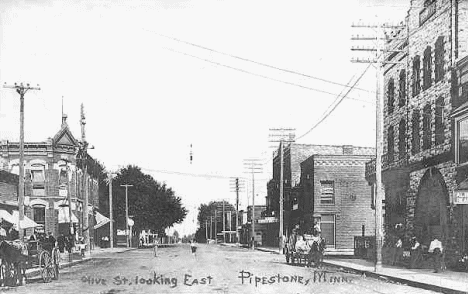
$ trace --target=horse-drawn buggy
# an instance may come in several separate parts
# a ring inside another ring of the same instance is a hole
[[[26,269],[33,268],[39,268],[43,282],[49,282],[53,279],[58,279],[59,273],[60,252],[54,245],[45,241],[34,241],[22,242],[18,240],[12,241],[7,241],[5,240],[0,242],[0,257],[1,261],[0,268],[0,286],[16,286],[26,283]]]
[[[323,260],[324,251],[326,247],[325,239],[317,234],[307,235],[309,234],[299,235],[293,232],[287,240],[285,246],[285,255],[287,263],[296,264],[304,264],[309,267],[311,266],[320,267]]]

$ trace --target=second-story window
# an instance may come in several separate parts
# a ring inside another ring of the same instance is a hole
[[[423,141],[422,150],[426,150],[431,148],[432,131],[431,133],[431,118],[432,120],[431,108],[430,104],[428,104],[424,107],[423,112]]]
[[[394,158],[394,131],[393,126],[391,126],[388,128],[387,137],[387,153],[388,163],[389,163],[393,162]]]
[[[414,97],[420,93],[420,58],[419,56],[415,56],[413,60],[413,64],[412,69],[413,70],[412,77],[412,96]]]
[[[457,132],[456,137],[457,158],[456,159],[459,164],[462,164],[468,162],[468,120],[465,116],[465,118],[458,120],[456,123]]]
[[[420,112],[419,110],[415,110],[413,111],[412,120],[412,146],[411,150],[413,155],[414,155],[420,152]]]
[[[44,166],[39,164],[35,164],[31,166],[31,171],[30,169],[31,174],[31,178],[33,191],[32,191],[34,196],[44,196],[45,194],[45,173]]]
[[[393,113],[394,105],[394,91],[395,87],[394,86],[394,79],[392,78],[391,77],[388,83],[387,98],[388,115],[389,114]]]
[[[406,71],[403,69],[402,69],[399,74],[399,104],[398,102],[399,107],[401,107],[405,105],[406,101]]]
[[[425,90],[431,87],[432,83],[432,69],[431,48],[429,45],[424,52],[423,65],[423,89]]]
[[[439,97],[436,101],[435,110],[435,145],[438,145],[443,143],[445,138],[443,118],[444,114],[443,109],[444,111],[444,101],[443,97]]]
[[[320,181],[321,187],[320,203],[323,204],[334,204],[334,181]]]
[[[443,79],[444,75],[444,37],[440,36],[437,40],[435,44],[435,54],[434,58],[435,68],[434,74],[435,72],[435,82],[437,82]]]
[[[399,142],[398,143],[399,155],[399,159],[401,160],[405,158],[406,152],[406,123],[404,119],[402,119],[399,124],[399,133],[398,138]]]

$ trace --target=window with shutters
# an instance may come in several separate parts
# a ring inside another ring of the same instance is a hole
[[[392,78],[391,77],[388,83],[387,96],[387,104],[388,114],[392,114],[394,109],[394,88],[395,90],[394,83],[394,79]]]
[[[401,107],[405,105],[406,101],[406,71],[403,69],[402,69],[399,74],[399,104],[398,102],[399,107]]]
[[[435,68],[435,82],[437,82],[443,79],[445,73],[444,70],[444,37],[440,36],[437,40],[435,44],[435,54],[434,58]]]
[[[424,107],[423,112],[423,141],[422,150],[426,150],[431,148],[431,138],[432,134],[431,129],[431,120],[432,116],[431,113],[431,108],[430,104],[428,104]]]
[[[399,142],[398,143],[399,155],[399,159],[401,160],[405,158],[406,152],[406,123],[404,119],[402,119],[399,124],[399,133],[398,138]]]
[[[438,145],[443,143],[445,138],[444,129],[443,119],[444,114],[443,109],[444,111],[444,101],[443,97],[439,97],[436,101],[435,110],[435,145]]]
[[[320,203],[323,204],[334,204],[334,181],[322,181],[320,182],[321,186],[321,194]]]
[[[412,116],[412,154],[414,155],[420,152],[420,111],[418,110],[414,110]]]
[[[412,96],[414,97],[420,93],[420,58],[419,56],[415,56],[413,60],[413,64],[412,69],[413,70],[412,77]]]
[[[388,128],[387,137],[387,157],[388,163],[392,163],[394,159],[394,130],[393,126],[391,126]]]
[[[432,83],[432,69],[431,48],[429,45],[424,52],[423,65],[423,89],[425,90],[431,87]]]

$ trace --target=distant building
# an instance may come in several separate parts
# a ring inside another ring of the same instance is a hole
[[[10,173],[6,171],[0,170],[0,209],[7,210],[10,214],[14,210],[18,210],[18,176],[14,174]]]

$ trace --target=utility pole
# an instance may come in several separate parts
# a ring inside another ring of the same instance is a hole
[[[112,185],[113,177],[112,173],[109,172],[108,176],[109,184],[109,212],[110,224],[110,228],[109,232],[110,234],[109,238],[110,242],[110,248],[113,248],[114,243],[113,216],[113,202]]]
[[[133,187],[133,185],[128,184],[124,184],[119,186],[125,187],[125,192],[126,216],[126,241],[127,249],[129,246],[129,233],[128,216],[128,187]]]
[[[223,225],[223,242],[226,243],[226,236],[225,231],[226,233],[225,226],[225,201],[223,198],[223,206],[222,210],[223,216],[222,215]]]
[[[380,272],[382,269],[382,259],[383,229],[382,206],[384,196],[384,192],[382,182],[382,166],[383,144],[383,91],[383,80],[382,69],[385,64],[402,64],[402,62],[393,62],[385,61],[385,53],[390,52],[403,52],[400,50],[384,50],[384,45],[382,41],[386,41],[384,30],[389,28],[392,29],[405,27],[385,24],[364,25],[362,24],[353,24],[352,27],[361,28],[372,28],[375,32],[375,37],[361,37],[363,36],[352,37],[352,40],[364,41],[375,40],[374,47],[354,47],[350,50],[357,51],[362,51],[375,52],[375,59],[353,59],[352,62],[363,63],[371,63],[376,64],[376,173],[375,219],[376,256],[375,267],[375,272]]]
[[[211,214],[210,216],[210,238],[214,237],[213,236],[213,218]]]
[[[243,185],[244,183],[239,181],[239,178],[238,177],[232,179],[231,188],[235,188],[236,198],[236,240],[237,238],[236,243],[238,244],[240,243],[239,222],[239,191],[243,189]]]
[[[206,230],[205,235],[207,241],[208,239],[208,222],[206,218],[205,223],[205,232]]]
[[[83,184],[84,200],[83,215],[84,213],[83,221],[83,225],[85,229],[84,234],[85,243],[88,251],[90,252],[91,248],[90,238],[89,217],[88,213],[89,195],[89,190],[87,173],[88,157],[87,151],[88,147],[88,143],[86,140],[85,128],[86,122],[84,111],[84,107],[81,103],[81,139],[82,147],[81,158],[83,170]]]
[[[215,215],[214,219],[215,223],[215,237],[214,235],[215,239],[215,243],[217,244],[217,206],[215,209]]]
[[[245,159],[244,162],[244,166],[247,170],[247,172],[251,171],[252,179],[252,236],[253,240],[252,245],[252,249],[255,249],[255,241],[256,237],[255,230],[255,179],[254,175],[257,173],[263,173],[261,159],[258,159],[254,158],[252,159]]]
[[[19,218],[18,226],[19,236],[20,240],[23,241],[24,235],[24,230],[20,227],[22,222],[24,219],[24,175],[24,113],[24,97],[26,93],[30,90],[40,90],[39,86],[36,87],[30,86],[30,84],[23,85],[23,83],[18,84],[14,82],[14,85],[8,85],[5,83],[3,87],[8,88],[15,89],[20,96],[20,129],[19,164],[19,175],[18,196]]]
[[[284,155],[283,157],[284,142],[291,143],[295,141],[295,129],[289,128],[280,128],[278,129],[270,129],[270,132],[274,132],[270,136],[270,142],[279,142],[280,164],[280,172],[279,195],[279,208],[280,212],[279,219],[280,224],[279,225],[279,253],[282,253],[284,241],[283,239],[284,233]]]

